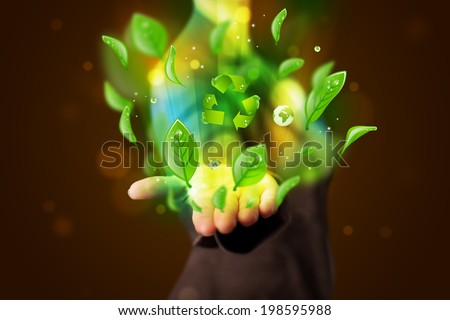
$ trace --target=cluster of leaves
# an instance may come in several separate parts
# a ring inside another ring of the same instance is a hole
[[[150,17],[137,13],[133,15],[130,24],[130,36],[131,46],[144,55],[151,58],[162,58],[167,48],[168,38],[168,34],[164,26],[156,20]],[[112,110],[122,113],[119,123],[119,128],[124,137],[133,143],[136,143],[136,138],[133,132],[130,120],[130,116],[134,110],[134,103],[120,94],[109,82],[105,82],[104,87],[104,94],[106,102]],[[129,56],[127,47],[122,41],[111,36],[103,35],[102,38],[103,42],[111,48],[118,58],[121,64],[127,69],[129,65]],[[178,78],[175,71],[176,48],[172,45],[167,56],[165,66],[165,71],[167,79],[179,85],[183,85]]]
[[[313,74],[312,79],[312,89],[307,98],[304,109],[306,124],[306,130],[309,130],[310,125],[319,119],[329,105],[340,92],[345,85],[346,77],[346,71],[341,71],[330,74],[334,66],[334,61],[330,61],[317,68]],[[345,146],[342,149],[341,156],[350,145],[365,134],[372,131],[376,131],[378,127],[372,126],[356,126],[348,129]],[[304,60],[299,58],[292,58],[282,62],[279,67],[278,75],[280,79],[285,77],[298,70],[304,65]],[[283,9],[274,19],[272,23],[272,35],[277,45],[280,40],[281,30],[283,23],[287,16],[287,10]]]
[[[198,165],[198,150],[193,136],[189,130],[178,118],[171,126],[166,135],[163,153],[166,164],[172,173],[185,182],[187,187],[191,187],[189,182],[194,175]],[[331,74],[335,62],[331,61],[319,67],[312,76],[312,89],[307,98],[304,109],[306,122],[306,130],[309,130],[310,125],[319,119],[326,109],[343,88],[346,80],[346,71],[342,71]],[[131,40],[133,47],[143,54],[147,56],[161,59],[167,49],[168,35],[164,26],[157,21],[141,14],[134,14],[131,23]],[[261,181],[267,173],[267,153],[266,148],[263,144],[250,147],[239,153],[233,160],[232,171],[235,184],[234,189],[254,185]],[[114,110],[122,113],[119,124],[119,128],[123,136],[135,144],[136,138],[131,127],[130,116],[133,112],[134,104],[130,100],[124,97],[109,83],[105,81],[104,92],[106,103]],[[218,54],[222,51],[225,35],[232,21],[227,21],[215,26],[210,35],[210,45],[212,53]],[[102,36],[103,42],[111,48],[121,63],[127,70],[129,65],[127,48],[123,42],[118,39],[108,36]],[[178,85],[184,86],[178,77],[175,70],[176,48],[171,44],[165,63],[165,73],[168,80]],[[305,62],[302,58],[290,58],[281,63],[278,70],[278,78],[282,79],[301,69]],[[346,143],[342,149],[341,154],[355,141],[368,132],[378,130],[373,126],[357,126],[349,129],[347,133]],[[276,200],[278,207],[289,191],[300,183],[300,177],[296,176],[283,182],[278,189]],[[287,10],[283,9],[273,20],[271,30],[276,45],[280,42],[282,26],[287,16]],[[213,198],[214,205],[223,211],[227,194],[226,186],[222,186],[215,191]],[[257,203],[257,199],[250,199],[246,207],[252,207]],[[190,205],[201,213],[201,208],[191,200]],[[301,151],[302,156],[310,154],[311,147]],[[169,201],[175,209],[174,201]]]

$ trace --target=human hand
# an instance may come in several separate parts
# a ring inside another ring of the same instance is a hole
[[[260,182],[251,186],[239,188],[233,192],[233,180],[231,168],[221,166],[214,170],[205,166],[200,166],[191,180],[192,188],[187,191],[190,198],[202,208],[201,212],[193,210],[192,220],[197,233],[204,236],[212,236],[216,230],[223,234],[227,234],[233,231],[238,222],[245,226],[250,226],[257,222],[260,215],[266,218],[276,213],[276,196],[278,185],[275,179],[267,173]],[[143,200],[159,198],[167,195],[170,189],[176,194],[182,194],[186,189],[185,183],[176,177],[151,177],[140,180],[131,185],[128,191],[130,198],[137,200]],[[227,189],[226,203],[223,212],[219,209],[214,207],[213,200],[214,191],[224,185]]]

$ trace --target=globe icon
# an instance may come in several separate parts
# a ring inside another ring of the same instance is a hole
[[[281,105],[276,108],[273,113],[273,119],[276,124],[280,126],[287,126],[291,124],[294,118],[294,113],[291,107],[285,105]]]

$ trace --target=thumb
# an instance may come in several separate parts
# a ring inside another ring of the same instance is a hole
[[[137,181],[131,185],[128,191],[129,197],[134,200],[146,200],[155,199],[167,196],[170,189],[176,194],[177,194],[185,190],[186,186],[179,178],[172,176],[173,177],[156,176],[147,178]]]

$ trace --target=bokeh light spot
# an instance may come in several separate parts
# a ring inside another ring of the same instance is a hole
[[[163,70],[155,69],[148,73],[148,81],[151,85],[155,86],[159,86],[163,84],[165,79],[165,74],[161,71]]]
[[[250,21],[251,17],[251,12],[249,8],[245,6],[242,6],[238,8],[235,13],[235,18],[237,22],[242,23],[247,23]]]
[[[47,213],[51,213],[54,212],[56,207],[54,202],[50,200],[47,200],[43,202],[42,207],[43,211]]]
[[[56,18],[52,20],[51,20],[50,24],[50,28],[54,31],[60,31],[62,29],[63,25],[63,24],[62,20]]]
[[[93,63],[90,61],[86,61],[84,62],[82,68],[83,66],[84,71],[88,72],[92,71],[93,67]]]
[[[72,220],[66,217],[58,217],[53,221],[53,225],[52,227],[53,231],[57,236],[62,237],[66,237],[72,234],[73,229],[73,225]]]
[[[392,237],[393,232],[391,228],[388,226],[384,226],[380,228],[379,233],[380,237],[384,239],[388,239]]]
[[[352,226],[348,225],[347,225],[343,227],[343,231],[344,235],[349,236],[353,234],[354,230]]]
[[[156,206],[156,212],[159,214],[164,214],[166,211],[166,206],[162,204],[160,204]]]
[[[357,92],[359,89],[359,84],[356,82],[351,82],[349,86],[350,91],[355,92]]]
[[[197,59],[193,59],[192,61],[191,59],[190,66],[193,70],[195,70],[199,69],[200,65],[200,63]]]

